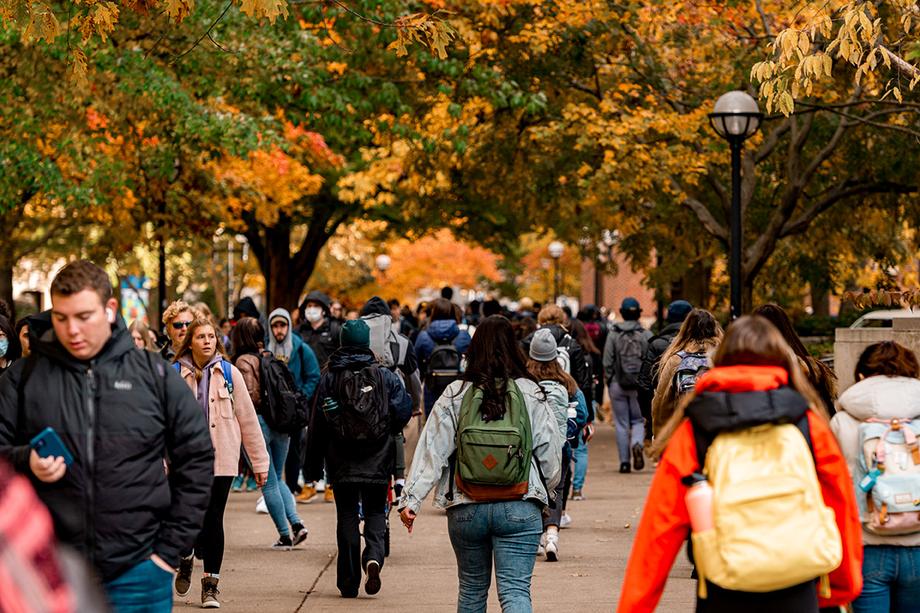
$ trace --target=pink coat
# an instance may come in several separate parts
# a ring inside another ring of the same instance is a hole
[[[226,386],[221,365],[218,361],[211,368],[209,391],[209,422],[211,438],[215,453],[214,468],[214,476],[237,476],[240,455],[240,446],[242,442],[256,474],[269,471],[269,458],[260,425],[242,375],[236,367],[231,365],[233,388],[233,396],[232,401]],[[180,373],[195,395],[197,389],[197,384],[194,372],[182,363]]]

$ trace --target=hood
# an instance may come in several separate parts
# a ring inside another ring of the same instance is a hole
[[[261,319],[261,313],[260,313],[251,297],[244,297],[234,306],[233,313],[233,319],[238,320],[243,314],[257,319]]]
[[[360,347],[341,347],[331,354],[329,358],[328,367],[330,371],[358,369],[378,363],[370,348]]]
[[[642,329],[641,323],[637,321],[625,321],[614,324],[613,329],[616,331],[622,332],[635,330]]]
[[[72,356],[56,338],[51,320],[51,314],[50,310],[29,317],[29,334],[31,351],[44,356],[58,363],[73,369],[86,369],[86,364]],[[118,315],[114,324],[111,325],[112,335],[99,353],[91,360],[98,364],[104,363],[119,357],[125,353],[135,350],[134,342],[122,317]]]
[[[363,306],[360,312],[360,316],[363,317],[370,315],[384,315],[391,316],[391,311],[388,305],[381,297],[374,296]]]
[[[435,320],[429,323],[427,330],[430,337],[437,343],[441,343],[453,341],[458,335],[460,331],[459,327],[455,320]]]
[[[270,328],[271,322],[275,319],[279,317],[283,317],[287,322],[289,327],[288,336],[289,338],[292,333],[292,318],[288,310],[282,308],[278,308],[269,313],[268,323]],[[271,334],[270,329],[268,333]]]
[[[315,290],[308,293],[298,308],[301,323],[306,321],[304,315],[307,303],[313,301],[321,304],[325,315],[329,318],[331,311],[331,300],[327,295],[320,291]]]
[[[273,355],[288,358],[292,355],[294,347],[294,339],[296,335],[293,334],[291,314],[285,309],[279,308],[271,312],[268,321],[268,328],[266,332],[267,341],[265,346]],[[286,336],[280,343],[276,340],[271,329],[271,321],[279,317],[286,319],[288,326],[288,331]]]
[[[795,423],[803,416],[808,408],[808,401],[788,384],[788,373],[780,367],[750,366],[715,367],[697,381],[697,396],[689,405],[686,412],[695,428],[711,433],[742,429],[768,423]]]
[[[920,380],[904,377],[872,376],[855,384],[842,393],[838,400],[839,409],[861,421],[871,418],[886,419],[913,419],[920,416]]]

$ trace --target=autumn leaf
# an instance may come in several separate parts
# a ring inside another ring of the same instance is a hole
[[[251,17],[258,19],[266,18],[269,22],[273,24],[278,16],[287,17],[288,13],[286,0],[240,0],[240,11]]]
[[[194,9],[194,0],[164,0],[165,11],[168,18],[178,23],[187,17]]]

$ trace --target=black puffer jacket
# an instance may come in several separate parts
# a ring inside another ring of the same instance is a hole
[[[40,498],[51,512],[58,539],[80,550],[99,572],[103,581],[110,581],[155,553],[170,565],[178,566],[179,552],[192,546],[202,523],[213,478],[213,452],[205,416],[184,382],[158,355],[136,349],[122,319],[113,325],[113,336],[95,358],[87,363],[74,359],[55,338],[48,313],[30,319],[32,356],[15,364],[0,382],[0,455],[9,459],[20,472],[29,475]],[[61,480],[51,485],[34,479],[28,465],[30,439],[50,425],[57,432],[75,459]],[[29,374],[23,387],[24,399],[20,410],[18,395],[24,367]],[[167,480],[163,460],[170,458],[170,474]]]
[[[328,371],[323,374],[318,389],[318,396],[308,430],[307,473],[306,478],[315,480],[323,477],[323,459],[330,483],[356,483],[387,484],[395,469],[395,446],[393,436],[385,436],[376,447],[370,449],[342,443],[330,433],[323,409],[326,398],[330,397],[342,406],[343,400],[335,397],[334,393],[336,378],[345,370],[359,370],[378,363],[370,349],[343,347],[332,355],[329,361]],[[412,402],[398,376],[384,367],[379,367],[387,386],[388,408],[392,434],[401,432],[411,417]]]
[[[328,296],[318,291],[312,291],[306,297],[299,307],[300,321],[299,332],[302,338],[314,352],[321,369],[325,369],[330,357],[340,346],[339,338],[340,324],[331,318],[330,306],[331,302]],[[324,319],[320,326],[314,329],[310,323],[306,320],[305,313],[307,302],[317,302],[323,307]]]

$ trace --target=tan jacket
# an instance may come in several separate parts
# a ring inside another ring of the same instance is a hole
[[[681,360],[675,353],[666,362],[662,362],[659,367],[657,387],[652,401],[652,432],[657,435],[671,417],[676,409],[678,400],[674,391],[673,379]],[[718,341],[713,340],[702,343],[692,343],[683,350],[692,353],[703,352],[711,355],[718,345]]]
[[[208,417],[211,439],[215,454],[214,467],[214,476],[237,476],[239,468],[240,444],[244,446],[255,473],[267,473],[269,466],[269,458],[259,422],[245,382],[241,373],[235,366],[231,366],[233,389],[233,398],[231,398],[226,385],[221,365],[218,361],[211,368],[209,391],[209,406]],[[194,394],[197,390],[197,384],[194,372],[182,363],[180,373]]]
[[[260,413],[261,396],[260,385],[260,359],[256,356],[249,354],[245,354],[237,358],[236,365],[242,375],[244,380],[250,397],[257,414]]]

